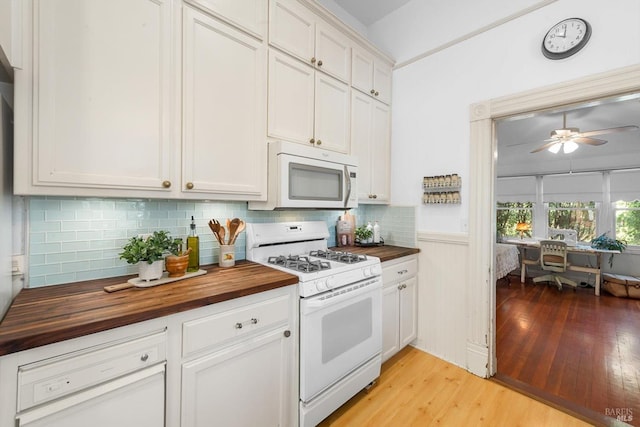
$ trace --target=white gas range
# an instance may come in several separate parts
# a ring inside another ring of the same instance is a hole
[[[381,264],[378,258],[327,249],[328,227],[324,221],[304,221],[279,223],[247,223],[246,252],[247,259],[284,271],[298,275],[300,300],[300,426],[314,426],[378,377],[380,372],[382,339],[381,324],[381,305],[382,295]]]

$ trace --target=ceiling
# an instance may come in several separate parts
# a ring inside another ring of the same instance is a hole
[[[497,121],[496,129],[498,148],[497,171],[499,176],[510,176],[544,174],[640,167],[640,131],[631,131],[595,136],[599,139],[608,140],[606,144],[599,146],[580,145],[576,151],[570,154],[559,153],[553,154],[546,150],[536,153],[530,152],[544,144],[544,140],[549,138],[552,130],[562,128],[563,120],[563,111],[567,113],[567,127],[578,127],[582,132],[593,130],[630,125],[640,126],[640,93],[614,99],[609,99],[566,108],[513,117]]]
[[[366,26],[370,25],[409,2],[411,0],[333,0],[342,8],[359,21]]]

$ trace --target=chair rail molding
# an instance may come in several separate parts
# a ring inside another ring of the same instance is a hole
[[[470,106],[470,169],[469,192],[470,196],[467,298],[467,369],[474,374],[484,377],[491,376],[496,372],[495,343],[495,324],[496,302],[494,262],[495,220],[495,196],[494,192],[496,140],[494,128],[494,120],[511,115],[581,103],[602,98],[617,96],[640,91],[640,65],[633,65],[512,95],[483,101]]]

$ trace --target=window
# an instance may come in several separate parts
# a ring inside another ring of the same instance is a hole
[[[597,207],[595,202],[548,202],[548,227],[562,229],[571,229],[577,232],[578,241],[582,241],[589,242],[596,237],[596,229]]]
[[[640,246],[640,201],[636,200],[631,202],[623,201],[614,202],[615,218],[615,238],[621,240],[626,241],[628,245]]]
[[[497,232],[499,236],[512,236],[519,235],[519,233],[516,229],[516,224],[522,222],[532,224],[533,208],[533,203],[529,202],[510,202],[500,203],[500,201],[497,205],[496,217],[497,215]],[[530,237],[533,235],[532,230],[524,234]]]

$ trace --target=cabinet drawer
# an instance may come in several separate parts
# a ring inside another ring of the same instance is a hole
[[[19,411],[104,383],[132,372],[148,367],[166,360],[166,346],[167,334],[165,330],[155,334],[135,339],[112,342],[103,345],[82,350],[22,366],[18,370],[18,407]]]
[[[196,320],[185,322],[183,326],[183,346],[182,353],[183,357],[187,357],[196,352],[215,346],[225,345],[237,338],[241,338],[246,335],[253,334],[288,323],[291,300],[289,294],[279,297],[215,314]]]
[[[382,264],[382,274],[383,284],[385,284],[405,279],[417,274],[417,257],[404,257],[397,260],[389,261]]]

